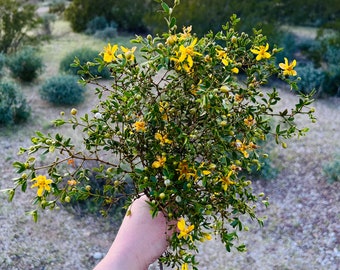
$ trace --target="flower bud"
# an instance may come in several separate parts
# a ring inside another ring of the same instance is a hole
[[[228,93],[230,91],[230,87],[226,86],[227,85],[223,85],[220,87],[220,91],[223,93]]]
[[[227,126],[227,122],[223,120],[224,121],[222,121],[218,124],[223,127]]]
[[[71,115],[76,115],[78,111],[76,110],[78,109],[72,108],[71,111]]]
[[[166,179],[165,178],[164,183],[165,186],[169,186],[171,183],[172,182],[168,179]]]

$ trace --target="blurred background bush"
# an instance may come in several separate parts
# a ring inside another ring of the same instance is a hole
[[[12,77],[16,79],[20,79],[22,81],[26,82],[30,82],[37,78],[41,72],[43,67],[43,62],[36,49],[30,46],[21,49],[10,55],[9,56],[7,62],[8,68],[10,69]]]
[[[83,102],[84,98],[85,88],[78,83],[78,77],[73,75],[61,74],[54,77],[48,79],[44,82],[39,91],[41,98],[55,105],[74,105]]]
[[[6,81],[2,81],[0,84],[0,125],[7,125],[20,122],[26,120],[30,115],[30,108],[27,103],[23,95],[19,86],[12,82]]]

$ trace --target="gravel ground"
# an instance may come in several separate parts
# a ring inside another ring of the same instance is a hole
[[[247,253],[227,252],[217,239],[202,243],[198,257],[200,264],[199,269],[241,269],[316,270],[340,270],[340,183],[329,184],[322,173],[323,164],[332,160],[334,154],[340,152],[340,99],[335,99],[319,100],[314,104],[318,120],[317,124],[308,124],[311,129],[307,136],[291,141],[288,148],[284,150],[279,147],[274,147],[271,154],[280,171],[277,179],[257,181],[253,183],[255,192],[264,192],[269,196],[271,205],[268,209],[259,209],[260,213],[268,217],[263,229],[254,223],[250,223],[250,232],[240,234],[240,241],[247,244],[248,249]],[[5,194],[0,193],[0,269],[8,270],[21,269],[51,270],[66,269],[82,270],[91,269],[106,252],[114,238],[117,227],[117,222],[90,217],[80,218],[62,209],[55,211],[47,211],[43,213],[38,223],[34,223],[30,216],[25,215],[25,211],[30,210],[30,199],[32,194],[30,190],[26,194],[18,193],[12,203],[7,202]],[[14,176],[11,165],[20,146],[30,145],[29,136],[34,128],[47,129],[49,120],[56,118],[61,108],[52,108],[32,94],[29,98],[36,108],[33,115],[39,125],[22,126],[17,130],[13,128],[0,128],[0,150],[1,154],[0,189],[9,187]],[[297,97],[287,92],[282,92],[284,107],[293,103]],[[81,112],[86,111],[91,105],[89,96],[87,102],[77,109]],[[150,269],[158,269],[154,264]],[[301,123],[307,123],[305,118]]]

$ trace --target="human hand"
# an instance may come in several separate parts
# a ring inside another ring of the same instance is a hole
[[[125,216],[117,235],[110,249],[107,254],[100,263],[96,266],[94,270],[143,270],[147,269],[149,265],[159,258],[164,252],[168,245],[168,238],[172,236],[173,230],[169,230],[169,225],[166,218],[163,213],[159,212],[157,216],[153,218],[150,213],[150,208],[147,202],[148,198],[144,195],[143,196],[135,200],[132,204],[129,210],[130,214]]]

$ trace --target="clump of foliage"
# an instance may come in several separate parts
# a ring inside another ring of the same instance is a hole
[[[72,29],[76,32],[80,32],[85,31],[89,21],[92,21],[96,17],[100,16],[108,19],[114,2],[116,1],[111,0],[85,0],[87,1],[79,0],[73,0],[70,4],[66,9],[64,13],[65,18],[71,23]]]
[[[105,41],[108,41],[117,36],[117,28],[113,26],[109,26],[103,29],[104,30],[99,30],[95,32],[94,37]]]
[[[20,88],[15,84],[11,82],[1,81],[0,84],[0,125],[6,125],[20,122],[25,120],[29,117],[30,113],[30,108],[27,103],[21,92]]]
[[[340,68],[339,64],[340,60],[340,35],[339,33],[336,35],[332,35],[331,37],[322,39],[321,35],[322,43],[324,49],[326,65],[325,76],[323,87],[324,92],[329,95],[340,97]]]
[[[325,77],[324,72],[321,68],[316,68],[313,63],[309,62],[305,64],[299,65],[299,66],[295,68],[301,78],[301,80],[298,84],[301,91],[308,94],[309,93],[314,89],[316,93],[320,95],[322,91],[322,87],[324,80]]]
[[[85,32],[87,34],[93,35],[94,34],[99,30],[102,30],[106,28],[109,24],[106,19],[105,17],[101,16],[97,16],[87,23],[87,24]]]
[[[0,0],[0,52],[9,53],[17,50],[17,48],[24,44],[32,43],[33,42],[37,42],[36,36],[32,35],[32,30],[40,25],[41,21],[36,12],[36,6],[31,4],[27,4],[27,1],[15,0]]]
[[[325,71],[325,77],[323,85],[323,90],[325,94],[329,96],[329,95],[332,96],[340,97],[340,67],[337,65],[331,65],[327,71]]]
[[[11,72],[12,77],[17,78],[25,82],[30,82],[37,78],[41,72],[43,67],[43,64],[41,56],[39,56],[37,50],[32,47],[25,47],[20,50],[9,56],[7,63],[8,67]]]
[[[77,49],[73,51],[68,54],[62,59],[60,63],[59,70],[60,72],[69,74],[74,75],[79,75],[79,71],[82,69],[73,65],[75,59],[77,59],[81,65],[85,65],[87,62],[91,61],[99,56],[98,51],[95,50],[90,48],[84,48]],[[109,78],[111,74],[110,73],[108,68],[103,68],[102,70],[98,70],[98,67],[94,66],[90,67],[89,68],[92,76],[98,76],[105,79]]]
[[[6,63],[6,59],[7,59],[5,54],[4,53],[0,53],[0,77],[2,77],[3,73],[3,68],[5,67]]]
[[[256,205],[261,202],[268,207],[268,198],[253,191],[250,179],[242,173],[249,171],[254,164],[261,166],[259,156],[264,154],[260,144],[271,137],[285,148],[290,137],[304,135],[308,129],[296,125],[298,116],[307,117],[314,121],[314,109],[309,107],[312,102],[312,94],[306,95],[299,93],[296,84],[295,60],[287,59],[278,66],[275,62],[275,54],[280,50],[268,44],[265,36],[258,30],[252,35],[237,32],[235,28],[239,20],[235,15],[216,33],[211,32],[199,38],[190,27],[178,28],[170,7],[164,2],[160,3],[166,16],[168,31],[159,36],[138,36],[130,42],[140,45],[129,48],[115,44],[108,44],[98,59],[83,65],[76,58],[75,65],[81,67],[85,83],[95,83],[98,105],[89,113],[79,117],[76,109],[72,109],[69,117],[62,117],[54,121],[56,126],[71,125],[78,137],[81,132],[83,136],[82,146],[77,146],[71,139],[59,133],[54,135],[38,132],[32,139],[32,146],[20,149],[20,153],[28,156],[25,162],[17,161],[14,166],[19,174],[14,187],[7,190],[11,201],[17,189],[26,190],[28,184],[33,181],[32,188],[38,188],[34,201],[36,208],[30,211],[35,221],[38,217],[38,210],[54,208],[59,201],[67,203],[73,199],[99,198],[102,203],[101,213],[105,216],[109,208],[117,202],[115,195],[123,193],[129,178],[133,185],[133,194],[128,194],[129,201],[142,193],[148,196],[151,214],[155,216],[161,210],[170,221],[178,221],[177,228],[169,240],[169,250],[160,260],[165,264],[186,269],[190,263],[197,270],[196,252],[198,243],[218,235],[228,252],[234,247],[239,251],[247,250],[244,245],[235,245],[238,233],[246,228],[244,216],[263,224],[263,220],[256,211]],[[262,88],[270,77],[276,77],[286,83],[299,94],[299,102],[291,109],[278,110],[275,106],[281,99],[275,88],[264,93]],[[89,68],[94,65],[112,70],[112,82],[109,86],[89,76]],[[88,160],[96,161],[99,165],[91,169],[98,173],[97,178],[106,180],[103,190],[98,191],[89,184],[90,171],[82,166]],[[36,156],[49,155],[53,158],[48,164],[38,165]],[[134,57],[138,47],[142,56],[141,60]]]
[[[323,170],[324,174],[327,178],[329,182],[334,183],[332,182],[340,181],[340,153],[339,153],[335,155],[333,160],[324,165]]]
[[[39,90],[40,95],[42,99],[46,100],[51,103],[57,105],[73,105],[81,103],[84,99],[85,89],[82,85],[79,84],[76,76],[70,75],[60,75],[53,77],[46,80]]]
[[[81,32],[86,30],[88,23],[97,17],[103,17],[109,22],[113,21],[117,23],[117,28],[122,31],[143,32],[147,29],[143,20],[143,17],[148,11],[152,2],[143,0],[128,0],[124,1],[108,0],[73,0],[65,11],[65,17],[71,24],[72,29],[77,32]]]
[[[97,16],[89,22],[88,21],[87,27],[85,31],[86,34],[92,35],[97,38],[104,40],[108,40],[113,38],[117,36],[117,26],[115,22],[109,22],[102,16]]]

